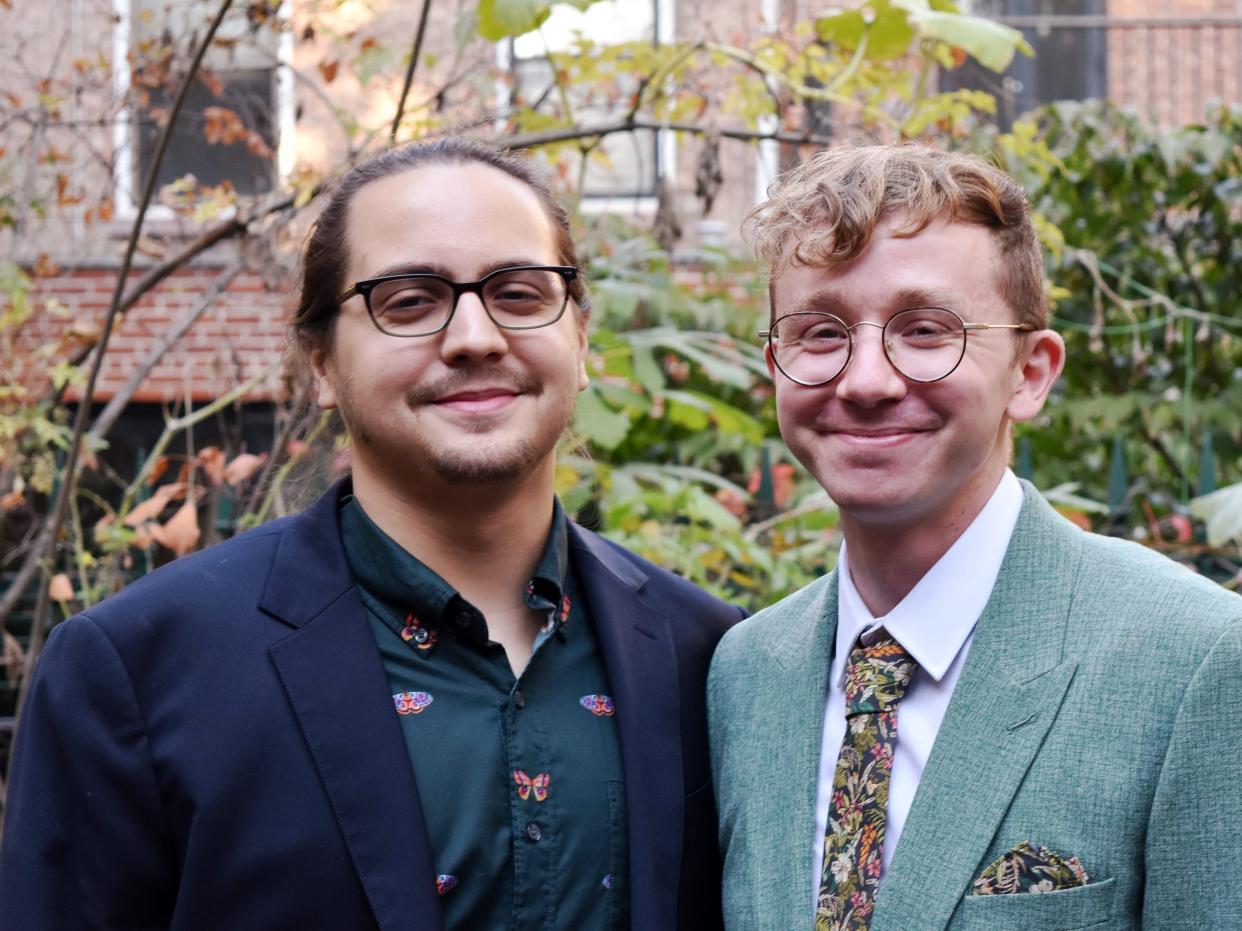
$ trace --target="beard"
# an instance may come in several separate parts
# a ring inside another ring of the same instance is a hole
[[[398,447],[392,439],[409,430],[368,430],[368,418],[354,402],[353,393],[346,384],[337,399],[340,415],[350,436],[358,447],[367,449],[374,463],[390,463],[386,470],[398,481],[409,475],[399,464],[416,459],[419,468],[427,470],[443,483],[457,485],[477,485],[512,482],[537,468],[555,448],[573,415],[572,398],[564,410],[552,412],[539,423],[534,434],[509,438],[488,437],[491,426],[485,421],[462,424],[457,434],[444,441],[403,443]],[[436,382],[411,389],[405,397],[406,410],[415,412],[425,409],[437,399],[478,384],[501,385],[510,388],[523,397],[534,399],[542,396],[544,385],[533,376],[510,373],[497,369],[455,373]]]

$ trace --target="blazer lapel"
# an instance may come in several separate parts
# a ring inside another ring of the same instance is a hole
[[[879,894],[872,924],[874,931],[910,928],[943,929],[970,885],[1000,823],[1055,718],[1077,665],[1064,659],[1063,642],[1081,543],[1030,485],[1026,485],[1024,504],[992,595],[978,623],[968,655],[918,789],[889,872]]]
[[[648,576],[613,551],[606,542],[570,522],[570,541],[575,557],[575,570],[585,595],[618,710],[617,715],[626,788],[631,892],[631,924],[636,928],[673,931],[671,916],[676,915],[681,852],[684,795],[677,660],[666,613],[645,591]]]
[[[269,652],[298,721],[380,929],[439,928],[440,918],[429,845],[414,776],[392,705],[384,669],[340,543],[334,490],[304,514],[290,521],[281,539],[261,608],[294,628],[293,633],[269,646]]]
[[[776,662],[768,691],[769,720],[754,738],[765,742],[770,776],[765,816],[760,819],[767,828],[767,837],[740,841],[770,852],[770,856],[760,855],[763,868],[761,898],[770,897],[771,906],[762,907],[758,915],[764,929],[787,929],[807,927],[818,887],[814,880],[813,843],[821,745],[829,669],[834,648],[837,619],[837,576],[835,570],[806,602],[774,633],[771,649]]]

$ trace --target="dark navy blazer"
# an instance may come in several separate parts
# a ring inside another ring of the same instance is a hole
[[[16,742],[0,864],[0,929],[81,929],[439,929],[440,912],[420,801],[379,654],[340,543],[336,488],[309,509],[167,566],[53,630],[38,664]],[[588,531],[571,526],[570,544],[618,707],[629,822],[632,927],[638,931],[720,928],[720,871],[705,722],[705,679],[715,643],[742,613]]]

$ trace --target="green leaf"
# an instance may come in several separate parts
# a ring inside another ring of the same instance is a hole
[[[857,47],[866,29],[866,23],[861,13],[857,10],[847,10],[815,19],[814,26],[818,40],[825,44],[835,44],[851,50]]]
[[[492,42],[525,34],[538,28],[549,17],[551,4],[537,0],[479,0],[477,11],[477,25],[480,36]]]
[[[1189,503],[1189,509],[1192,515],[1206,523],[1208,545],[1215,547],[1222,546],[1231,540],[1242,543],[1242,482],[1218,490],[1210,494],[1192,499]]]
[[[891,60],[903,57],[907,53],[915,35],[912,19],[905,10],[890,5],[884,0],[870,4],[876,15],[866,30],[867,43],[866,57],[875,60]]]
[[[655,395],[665,387],[665,379],[664,374],[649,346],[634,345],[633,350],[633,373],[635,378],[649,394]]]
[[[575,429],[604,450],[612,450],[624,440],[629,431],[630,419],[625,413],[614,411],[604,403],[594,385],[587,388],[579,397],[575,412]]]
[[[961,48],[986,67],[998,73],[1008,68],[1017,50],[1032,56],[1033,51],[1017,29],[980,17],[916,8],[920,5],[910,0],[893,0],[894,5],[908,8],[908,21],[915,25],[924,36]]]

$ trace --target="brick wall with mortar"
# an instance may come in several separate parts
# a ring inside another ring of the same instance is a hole
[[[168,405],[208,402],[253,379],[261,380],[243,399],[254,402],[280,398],[284,390],[283,358],[289,295],[269,289],[262,276],[243,270],[195,324],[157,363],[134,396],[134,402]],[[76,345],[71,332],[74,327],[97,332],[107,312],[116,278],[115,269],[81,266],[54,276],[36,278],[29,299],[42,305],[52,301],[57,311],[36,314],[21,332],[19,345],[25,349],[28,362],[20,371],[19,380],[33,390],[43,390],[50,361],[35,356],[40,346],[62,346],[61,356]],[[111,336],[94,399],[103,402],[119,390],[147,357],[165,332],[200,302],[222,271],[220,267],[194,266],[175,273],[128,310]],[[66,397],[77,401],[79,393],[71,388]],[[136,282],[142,274],[135,271],[129,281]]]

